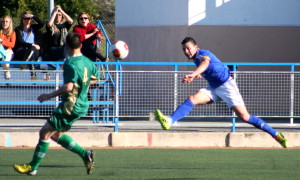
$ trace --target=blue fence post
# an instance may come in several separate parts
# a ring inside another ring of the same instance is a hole
[[[234,116],[232,119],[232,123],[231,132],[236,132],[236,119]],[[238,78],[237,77],[236,73],[237,69],[237,65],[233,65],[234,79]],[[235,112],[231,113],[235,116]]]
[[[236,132],[236,127],[235,122],[236,124],[236,118],[234,117],[233,116],[232,121],[231,132]]]

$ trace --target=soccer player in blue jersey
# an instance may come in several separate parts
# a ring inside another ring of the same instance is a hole
[[[195,78],[200,78],[202,77],[207,80],[209,86],[201,89],[197,92],[184,101],[184,103],[177,107],[177,109],[173,112],[171,116],[166,116],[157,108],[154,113],[156,120],[159,121],[163,129],[167,130],[171,128],[172,124],[179,120],[188,115],[195,105],[202,105],[212,103],[221,100],[225,101],[229,107],[231,107],[238,117],[245,122],[251,124],[257,128],[262,130],[268,133],[279,143],[285,148],[287,147],[287,140],[281,133],[276,131],[260,118],[249,114],[245,105],[242,97],[236,84],[234,79],[230,76],[230,72],[229,68],[220,61],[214,54],[207,50],[200,49],[194,39],[190,37],[186,37],[182,42],[183,51],[187,58],[193,60],[197,67],[193,73],[185,75],[182,82],[184,83],[188,83],[192,82]]]

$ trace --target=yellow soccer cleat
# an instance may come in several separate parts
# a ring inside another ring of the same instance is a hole
[[[13,169],[14,167],[15,171],[19,172],[18,173],[31,175],[33,176],[37,174],[37,170],[32,170],[32,167],[28,164],[21,165],[17,164],[14,164]]]
[[[279,133],[275,138],[276,141],[281,144],[282,147],[287,148],[287,142],[288,140],[284,137],[282,133]]]
[[[155,117],[158,122],[160,122],[161,125],[164,130],[169,130],[171,128],[171,124],[170,120],[167,116],[163,115],[161,111],[158,109],[156,109],[154,113]]]
[[[95,164],[94,162],[95,152],[91,150],[87,150],[86,155],[87,153],[87,156],[85,160],[84,159],[84,163],[85,165],[87,170],[87,174],[91,174],[93,172]]]

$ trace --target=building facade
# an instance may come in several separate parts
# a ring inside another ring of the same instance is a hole
[[[116,39],[123,40],[130,46],[130,53],[126,61],[177,62],[187,61],[181,50],[181,42],[184,37],[189,36],[194,37],[202,49],[209,49],[214,53],[224,62],[300,62],[300,0],[116,0]]]

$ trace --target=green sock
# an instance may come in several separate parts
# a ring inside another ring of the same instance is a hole
[[[45,156],[47,152],[49,147],[50,141],[46,141],[40,140],[39,141],[35,149],[35,150],[32,161],[28,164],[30,164],[32,168],[32,170],[34,170],[38,169],[38,167],[41,161]]]
[[[63,135],[58,139],[57,143],[59,144],[63,147],[77,154],[83,159],[87,158],[86,157],[86,149],[83,148],[79,145],[69,136],[65,134],[61,134]]]

